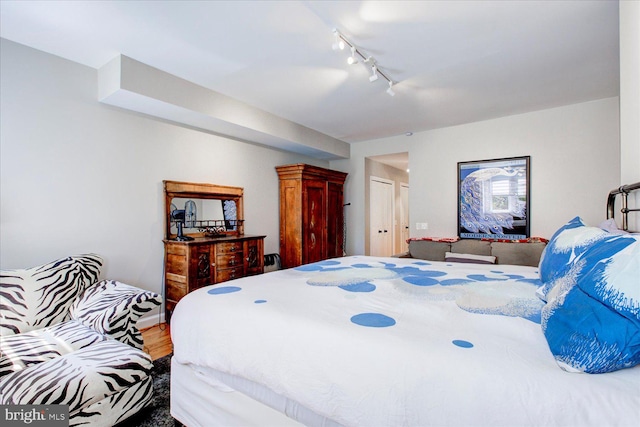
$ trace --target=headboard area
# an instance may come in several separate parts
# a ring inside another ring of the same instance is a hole
[[[621,207],[620,211],[622,214],[622,228],[624,231],[628,231],[628,213],[640,211],[640,207],[632,208],[628,208],[628,195],[634,191],[640,190],[640,182],[638,182],[633,184],[625,185],[611,191],[608,196],[607,203],[607,219],[615,219],[615,209],[616,199],[619,194],[621,197]]]

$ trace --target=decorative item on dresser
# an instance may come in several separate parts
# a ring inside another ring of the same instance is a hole
[[[279,178],[280,204],[280,254],[283,268],[289,268],[330,258],[343,256],[343,188],[347,173],[304,164],[294,164],[276,167]]]
[[[227,281],[232,279],[264,273],[264,235],[244,235],[243,202],[243,188],[209,184],[168,181],[164,181],[165,203],[165,300],[166,320],[169,322],[175,306],[179,300],[190,292],[202,287]],[[184,205],[198,212],[198,219],[185,221],[181,212]]]

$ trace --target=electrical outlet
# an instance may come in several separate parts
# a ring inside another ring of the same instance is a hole
[[[416,229],[419,230],[427,230],[428,228],[428,223],[416,223]]]

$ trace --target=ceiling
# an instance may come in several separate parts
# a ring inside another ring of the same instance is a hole
[[[0,35],[5,38],[98,69],[120,54],[343,141],[351,143],[456,125],[619,95],[618,1],[177,1],[0,1]],[[393,98],[386,93],[388,85],[384,79],[369,83],[370,69],[361,62],[351,66],[347,64],[348,51],[332,51],[334,27],[366,55],[375,57],[380,70],[395,82]]]

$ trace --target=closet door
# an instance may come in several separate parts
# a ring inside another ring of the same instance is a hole
[[[326,182],[309,180],[304,183],[305,190],[303,196],[303,224],[304,229],[303,236],[303,263],[308,263],[320,261],[326,258],[326,216],[327,203],[326,194]]]
[[[393,182],[382,178],[375,177],[371,177],[370,186],[370,255],[386,257],[393,255],[393,234],[394,229],[393,224],[393,209],[394,195]]]
[[[408,244],[407,242],[410,236],[409,223],[409,185],[401,182],[400,189],[401,209],[400,240],[398,249],[394,252],[399,253],[408,251]]]

